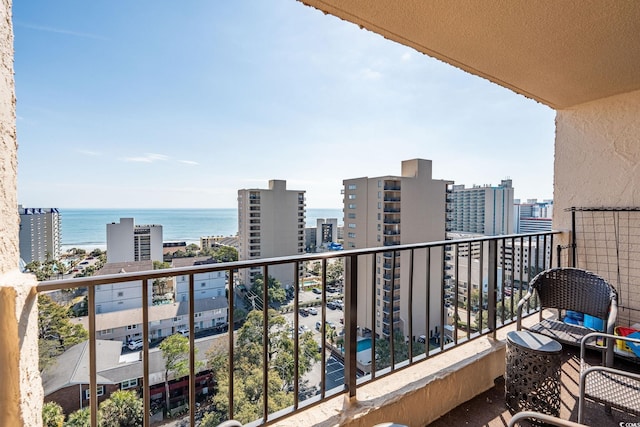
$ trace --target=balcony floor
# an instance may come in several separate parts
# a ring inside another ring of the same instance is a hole
[[[429,425],[429,427],[440,427],[463,426],[473,427],[478,426],[507,426],[512,416],[505,404],[505,385],[503,377],[497,379],[493,388],[456,408]],[[580,362],[579,349],[565,346],[562,358],[561,389],[561,418],[577,422]],[[587,401],[584,424],[599,427],[625,425],[622,423],[640,423],[640,417],[614,410],[610,414],[606,413],[603,406]],[[615,358],[615,366],[633,372],[640,372],[640,364]],[[587,355],[588,363],[595,365],[599,364],[600,356],[594,352]]]

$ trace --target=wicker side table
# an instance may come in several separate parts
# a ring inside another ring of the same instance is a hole
[[[505,401],[507,406],[512,413],[523,411],[534,411],[557,417],[560,413],[560,389],[561,363],[562,345],[556,341],[543,335],[527,331],[516,331],[507,333],[505,388]]]

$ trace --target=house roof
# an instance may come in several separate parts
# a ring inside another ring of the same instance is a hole
[[[89,383],[89,351],[88,340],[70,348],[56,359],[55,363],[44,370],[41,375],[45,397],[68,386]],[[126,380],[143,377],[143,366],[141,359],[130,361],[130,359],[121,358],[122,345],[120,341],[96,340],[97,358],[97,384],[116,384]],[[149,385],[164,383],[164,373],[165,363],[160,350],[156,348],[149,351]],[[207,351],[213,346],[224,348],[228,345],[228,335],[226,333],[195,341],[197,352],[196,361],[207,361]]]
[[[431,0],[427,1],[365,0],[299,0],[302,2],[433,57],[556,109],[564,109],[583,103],[640,89],[640,2],[631,0],[508,0]]]

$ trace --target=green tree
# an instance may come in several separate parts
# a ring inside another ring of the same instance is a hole
[[[263,312],[255,310],[250,312],[245,323],[238,331],[234,354],[234,391],[233,395],[235,411],[234,418],[243,423],[254,421],[262,416],[263,389],[262,354],[263,345],[267,345],[268,381],[268,404],[270,411],[278,411],[293,404],[293,396],[289,389],[293,383],[295,370],[293,355],[296,350],[286,319],[274,310],[267,310],[267,336],[263,338]],[[215,410],[208,418],[213,422],[219,423],[228,417],[229,378],[228,373],[228,350],[220,348],[209,353],[209,366],[217,376],[218,387],[213,399]],[[305,375],[320,357],[316,343],[311,332],[306,332],[299,339],[299,376]]]
[[[64,424],[64,427],[90,427],[90,408],[86,407],[73,412],[69,416],[67,420]]]
[[[189,339],[181,334],[173,334],[163,340],[159,347],[165,362],[165,398],[166,410],[170,409],[169,378],[171,374],[175,378],[181,378],[189,373]],[[195,367],[196,373],[202,366],[202,362],[197,362]],[[197,347],[193,351],[197,356]]]
[[[332,260],[332,262],[328,263],[327,268],[327,282],[330,284],[334,284],[343,280],[344,272],[344,259],[340,259]]]
[[[136,427],[142,425],[144,412],[142,398],[141,400],[133,390],[119,390],[111,394],[109,398],[100,404],[100,427]]]
[[[44,294],[39,294],[38,299],[39,317],[38,315],[40,368],[41,370],[53,362],[54,358],[65,351],[72,346],[88,339],[88,332],[79,324],[72,324],[69,320],[69,310],[56,303],[48,296]]]
[[[269,302],[280,303],[284,302],[286,299],[286,292],[280,281],[276,280],[273,276],[269,276],[267,293]],[[253,283],[251,287],[251,291],[255,294],[261,297],[263,294],[264,280],[263,276],[259,274],[254,277]]]
[[[64,415],[62,407],[58,403],[54,402],[47,402],[43,404],[42,413],[43,427],[62,427],[64,420]]]
[[[220,246],[216,248],[213,257],[217,260],[223,262],[232,262],[238,260],[238,253],[237,249],[231,246]]]

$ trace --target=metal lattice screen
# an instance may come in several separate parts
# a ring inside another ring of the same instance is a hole
[[[640,322],[640,208],[571,208],[573,224],[573,242],[575,250],[573,260],[576,267],[591,271],[603,277],[617,289],[619,298],[618,325],[629,326]]]

